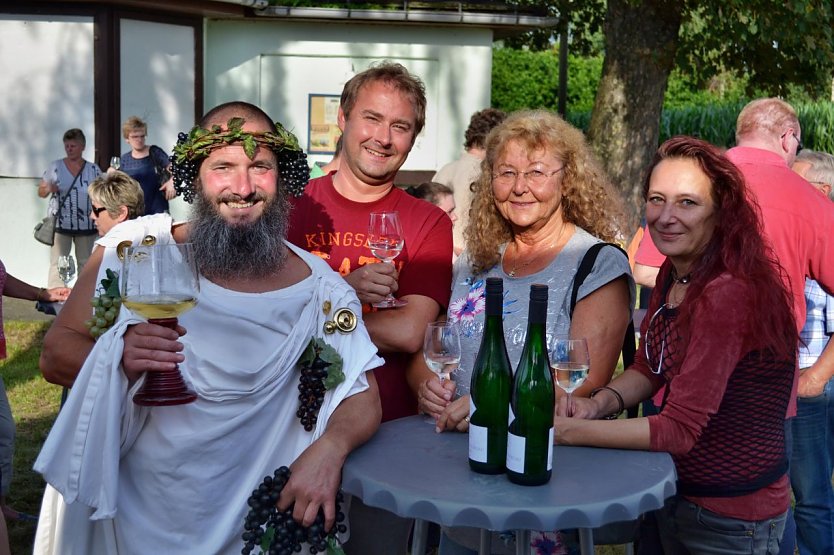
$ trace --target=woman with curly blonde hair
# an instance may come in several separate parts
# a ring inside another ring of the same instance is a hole
[[[494,188],[494,166],[510,142],[516,143],[526,152],[546,150],[556,153],[564,168],[561,172],[561,199],[562,219],[583,229],[592,235],[606,242],[621,241],[624,217],[621,201],[605,173],[587,145],[583,134],[557,115],[544,110],[516,112],[487,138],[487,154],[482,164],[481,177],[474,185],[471,221],[465,232],[466,246],[474,272],[483,272],[496,264],[501,257],[500,247],[511,241],[514,234],[512,223],[499,209]]]
[[[549,285],[547,337],[586,338],[590,352],[591,369],[586,380],[572,395],[586,397],[609,382],[616,367],[634,301],[635,289],[626,254],[612,246],[602,246],[577,291],[575,307],[571,302],[574,278],[585,255],[596,244],[621,239],[622,203],[585,141],[582,133],[551,112],[541,110],[516,112],[491,131],[486,140],[486,155],[479,180],[475,184],[469,222],[465,231],[466,249],[455,263],[451,299],[446,319],[459,324],[463,354],[454,380],[443,384],[426,369],[417,380],[412,366],[409,379],[417,393],[420,410],[436,417],[438,431],[449,430],[467,431],[469,406],[468,384],[483,332],[485,278],[500,277],[504,283],[504,330],[510,362],[516,368],[525,339],[530,285],[536,283]],[[445,532],[441,553],[457,553],[450,542],[478,547],[478,533],[454,528]],[[493,553],[506,552],[495,541]],[[543,540],[535,534],[533,541]]]

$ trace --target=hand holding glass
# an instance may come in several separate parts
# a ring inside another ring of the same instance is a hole
[[[75,261],[72,255],[62,256],[64,255],[58,257],[57,266],[58,273],[60,278],[66,287],[76,274],[76,270]]]
[[[393,260],[399,255],[404,246],[404,238],[398,216],[398,212],[374,212],[370,214],[368,234],[369,246],[372,254],[383,262],[393,264]],[[378,308],[396,308],[406,305],[407,301],[395,298],[390,293],[382,301],[372,304]]]
[[[448,322],[434,322],[427,325],[424,337],[423,354],[426,364],[431,371],[438,375],[441,385],[450,378],[451,374],[458,368],[461,356],[461,346],[457,326]],[[434,424],[436,419],[429,417],[426,422]]]
[[[425,361],[430,370],[438,375],[441,383],[450,378],[451,373],[455,371],[460,363],[461,353],[461,347],[459,335],[456,325],[448,322],[435,322],[428,324],[425,332],[423,353]]]
[[[590,358],[586,338],[577,339],[555,338],[551,341],[549,357],[555,383],[567,393],[568,412],[570,416],[570,404],[572,392],[582,385],[588,376],[590,364]]]
[[[178,321],[176,316],[196,306],[199,289],[199,277],[191,244],[175,244],[138,246],[128,248],[123,261],[121,280],[122,303],[130,310],[148,319],[148,322],[176,329]],[[189,389],[177,367],[169,371],[147,372],[144,385],[134,397],[135,404],[147,406],[176,405],[190,403],[198,397],[195,392]]]

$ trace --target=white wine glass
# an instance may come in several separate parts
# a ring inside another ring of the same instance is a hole
[[[455,324],[445,321],[436,321],[428,324],[425,331],[423,347],[423,354],[426,364],[431,371],[438,375],[441,385],[458,369],[461,357],[461,346],[458,328]],[[434,418],[429,419],[434,424]]]
[[[121,281],[122,304],[133,312],[146,318],[149,322],[176,330],[179,315],[196,306],[199,289],[199,275],[191,243],[178,244],[174,243],[163,245],[141,245],[128,248],[123,261]],[[196,400],[196,393],[188,387],[178,368],[169,371],[147,372],[144,385],[134,397],[134,403],[145,406],[160,406],[186,404]]]
[[[120,169],[121,162],[120,157],[121,156],[112,156],[110,160],[110,165],[113,169],[118,170]]]
[[[567,393],[568,416],[571,412],[570,405],[572,392],[582,385],[588,376],[590,365],[590,357],[586,338],[573,339],[563,338],[555,338],[550,342],[549,357],[554,381],[561,389]]]
[[[404,238],[397,211],[389,212],[372,212],[370,216],[368,234],[369,245],[372,255],[386,263],[393,264],[393,260],[400,254],[404,246]],[[400,299],[396,299],[390,292],[382,301],[372,304],[378,308],[395,308],[405,306],[408,301]]]
[[[70,281],[75,277],[76,269],[75,261],[72,255],[60,255],[57,260],[57,268],[59,276],[66,288]]]

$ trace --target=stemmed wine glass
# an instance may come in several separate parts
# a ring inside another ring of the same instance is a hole
[[[549,357],[554,380],[559,387],[567,393],[568,416],[570,413],[570,404],[572,392],[582,385],[587,377],[590,365],[590,358],[586,338],[573,339],[563,338],[553,338],[550,347]]]
[[[132,311],[146,318],[150,322],[173,329],[177,328],[177,316],[195,306],[199,289],[199,277],[191,243],[173,244],[140,245],[128,248],[124,258],[121,280],[122,304]],[[157,406],[185,404],[194,401],[198,396],[186,384],[178,368],[168,371],[148,372],[142,388],[134,397],[134,403],[145,406]]]
[[[69,282],[73,279],[76,273],[76,268],[75,261],[72,255],[60,255],[57,260],[57,268],[59,276],[66,288]]]
[[[120,169],[120,156],[112,156],[110,160],[110,165],[113,169],[118,170]]]
[[[404,238],[397,211],[389,212],[372,212],[370,215],[368,237],[371,253],[383,262],[393,264],[393,260],[399,255],[404,246]],[[382,301],[372,304],[378,308],[397,308],[407,304],[407,300],[397,299],[390,293]]]
[[[445,321],[436,321],[428,324],[424,335],[423,354],[425,362],[431,371],[438,375],[441,384],[446,380],[450,379],[452,373],[456,371],[459,365],[461,357],[461,346],[458,328],[455,324]],[[429,419],[434,424],[434,418]]]

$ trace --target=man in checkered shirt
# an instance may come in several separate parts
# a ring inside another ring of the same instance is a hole
[[[834,356],[834,341],[830,341],[834,328],[834,296],[827,294],[815,280],[806,279],[805,292],[807,317],[804,327],[800,332],[799,359],[800,374],[796,417],[792,419],[793,450],[790,466],[790,476],[796,502],[794,516],[797,527],[797,542],[801,555],[828,552],[834,545],[834,491],[830,483],[834,470],[834,383],[833,378],[815,370],[815,365],[820,356]],[[825,153],[802,150],[791,168],[834,202],[834,156]]]

